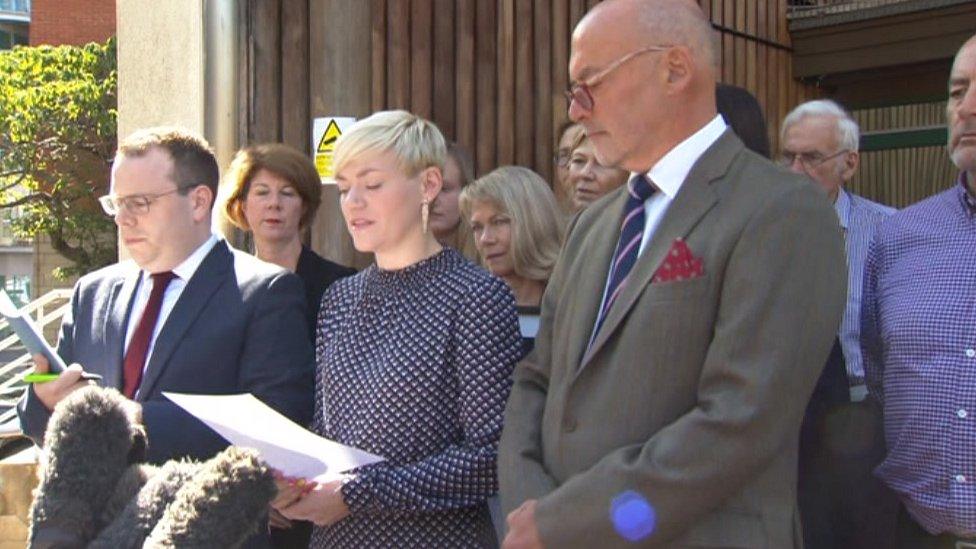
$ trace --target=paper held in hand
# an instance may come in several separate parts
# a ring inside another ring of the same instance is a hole
[[[257,450],[264,461],[287,476],[318,480],[327,480],[353,468],[381,461],[382,457],[317,436],[290,420],[250,394],[224,395],[199,395],[163,392],[166,397],[203,422],[232,444]]]
[[[40,331],[28,315],[19,310],[4,290],[0,289],[0,316],[4,317],[8,323],[30,354],[42,354],[47,358],[51,373],[60,373],[66,369],[65,363],[52,347],[47,343]]]

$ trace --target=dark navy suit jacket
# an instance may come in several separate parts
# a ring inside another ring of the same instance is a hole
[[[230,248],[223,240],[218,242],[191,277],[158,335],[136,399],[143,407],[143,418],[149,441],[149,462],[158,463],[181,456],[207,460],[228,444],[217,434],[164,397],[162,391],[204,394],[250,393],[303,426],[309,423],[313,407],[314,359],[306,325],[306,308],[303,284],[294,274]],[[125,334],[141,270],[129,260],[86,275],[76,284],[69,314],[64,317],[57,350],[67,363],[80,363],[86,370],[103,375],[102,385],[121,389]],[[50,414],[30,389],[17,407],[24,432],[40,445]]]

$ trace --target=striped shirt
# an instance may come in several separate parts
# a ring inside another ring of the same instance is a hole
[[[862,386],[864,382],[864,373],[860,348],[860,318],[864,265],[871,239],[878,224],[897,210],[853,194],[842,188],[835,202],[835,209],[845,234],[846,252],[848,271],[848,297],[839,335],[851,387]],[[863,387],[859,396],[853,400],[863,400]]]
[[[862,309],[862,353],[869,392],[883,405],[888,454],[875,473],[899,495],[912,517],[930,533],[948,533],[964,537],[976,536],[976,282],[976,205],[968,192],[963,175],[955,186],[891,216],[880,225],[870,245],[865,267]]]

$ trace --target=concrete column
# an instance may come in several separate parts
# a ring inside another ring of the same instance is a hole
[[[242,4],[234,0],[117,0],[119,90],[118,101],[120,139],[140,128],[158,125],[177,125],[202,134],[214,148],[221,170],[227,167],[239,144],[239,62]],[[214,228],[228,235],[229,227],[215,211]],[[120,254],[126,254],[120,245]]]

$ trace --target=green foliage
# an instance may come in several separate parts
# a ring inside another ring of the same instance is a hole
[[[20,47],[0,52],[0,208],[19,207],[21,215],[13,222],[13,231],[22,238],[28,239],[38,235],[48,235],[55,249],[74,264],[62,270],[61,275],[84,273],[114,262],[118,254],[113,221],[101,212],[96,199],[107,192],[111,165],[117,138],[117,79],[115,38],[106,43],[82,46],[58,46]]]

